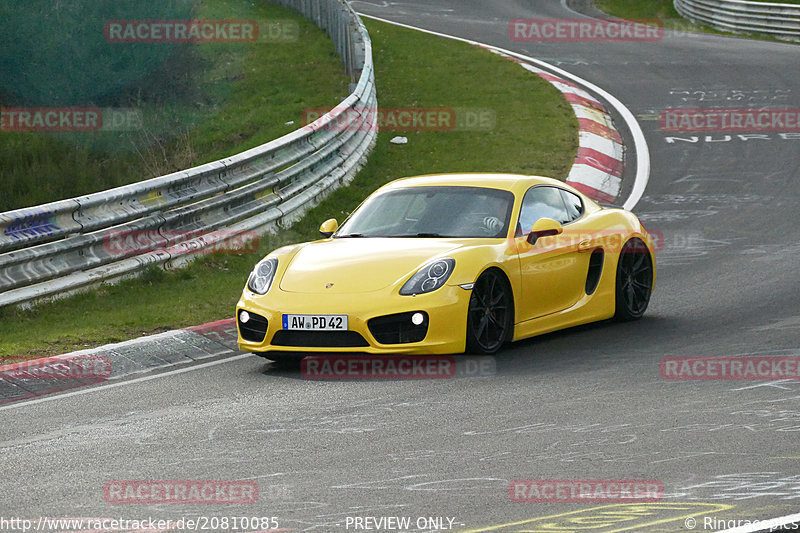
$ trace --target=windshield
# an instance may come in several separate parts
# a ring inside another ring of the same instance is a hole
[[[360,237],[450,237],[473,238],[501,238],[506,236],[514,198],[513,193],[496,189],[458,186],[424,186],[393,190],[371,197],[347,220],[336,234],[335,238]]]

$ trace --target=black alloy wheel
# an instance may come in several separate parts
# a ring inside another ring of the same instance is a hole
[[[615,319],[622,321],[634,320],[640,318],[648,307],[653,285],[653,269],[652,260],[649,250],[643,241],[638,238],[634,238],[625,243],[621,251],[617,268],[616,291],[616,308]]]
[[[513,300],[511,292],[505,277],[496,270],[488,270],[478,279],[473,288],[469,303],[467,322],[467,350],[471,353],[490,355],[496,353],[510,337],[513,324]]]

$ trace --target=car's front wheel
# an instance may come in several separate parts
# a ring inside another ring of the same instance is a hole
[[[513,300],[510,288],[504,276],[496,270],[488,270],[479,277],[473,288],[468,307],[466,341],[467,352],[488,355],[496,353],[510,337],[513,326]]]
[[[648,306],[653,284],[653,269],[651,256],[649,250],[643,241],[638,238],[634,238],[625,243],[621,251],[617,268],[616,291],[616,306],[615,319],[622,321],[627,321],[641,318]]]

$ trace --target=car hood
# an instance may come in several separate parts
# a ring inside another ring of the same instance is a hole
[[[341,238],[309,243],[296,253],[287,267],[280,282],[280,289],[286,292],[330,294],[363,293],[384,289],[412,274],[423,264],[460,246],[454,242],[440,239],[410,238]]]

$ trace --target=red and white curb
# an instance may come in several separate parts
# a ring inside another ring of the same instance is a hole
[[[135,375],[182,365],[187,365],[215,357],[237,353],[237,328],[234,318],[183,329],[169,331],[155,335],[56,356],[36,359],[15,358],[0,365],[0,405],[32,399],[89,385],[112,382]]]
[[[622,171],[624,167],[624,148],[620,134],[614,126],[612,118],[601,102],[579,86],[558,76],[495,49],[487,48],[492,52],[514,61],[549,82],[562,93],[573,109],[579,124],[579,148],[566,182],[597,202],[608,204],[614,203],[620,194],[622,182]]]

